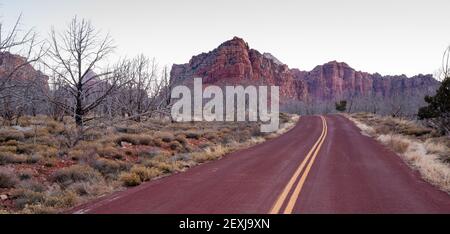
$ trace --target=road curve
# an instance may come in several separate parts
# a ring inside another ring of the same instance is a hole
[[[337,115],[323,116],[304,116],[294,128],[281,136],[250,148],[232,153],[217,161],[202,164],[187,171],[143,184],[137,187],[113,194],[82,205],[68,212],[73,213],[287,213],[450,213],[450,196],[420,179],[420,175],[412,170],[396,155],[372,139],[360,134],[359,129],[344,117]]]

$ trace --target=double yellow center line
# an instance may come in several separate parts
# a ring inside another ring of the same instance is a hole
[[[277,199],[269,213],[272,214],[278,214],[285,203],[288,196],[297,180],[299,180],[291,195],[286,205],[283,214],[291,214],[296,203],[305,181],[313,164],[318,153],[327,135],[327,124],[325,118],[322,116],[320,116],[322,123],[322,132],[320,136],[308,153],[307,155],[296,170],[291,178]],[[297,178],[301,175],[300,179]]]

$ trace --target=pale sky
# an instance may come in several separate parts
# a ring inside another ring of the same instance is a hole
[[[74,15],[90,19],[95,27],[111,34],[118,48],[113,59],[122,56],[131,57],[140,53],[156,58],[160,64],[185,63],[194,55],[212,50],[224,41],[236,36],[242,37],[251,47],[263,52],[269,52],[292,68],[310,70],[315,66],[333,60],[345,62],[356,69],[371,72],[378,72],[384,75],[404,74],[433,73],[440,68],[442,53],[450,43],[450,0],[327,0],[294,1],[282,0],[273,1],[263,0],[225,0],[221,1],[209,0],[157,0],[151,1],[128,0],[124,1],[90,0],[67,1],[55,0],[0,0],[0,15],[5,26],[11,25],[19,13],[23,14],[23,27],[34,27],[42,37],[47,37],[51,26],[62,30]]]

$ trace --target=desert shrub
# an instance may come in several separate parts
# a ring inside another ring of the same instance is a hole
[[[192,157],[190,154],[186,153],[180,153],[182,154],[177,154],[172,157],[171,159],[174,161],[190,161]]]
[[[199,139],[201,135],[199,132],[195,131],[187,131],[186,133],[185,131],[186,138],[193,139]]]
[[[139,135],[137,136],[138,142],[138,144],[141,145],[153,145],[153,140],[154,140],[152,136],[146,135]]]
[[[157,138],[155,139],[153,139],[153,145],[159,147],[163,147],[165,145],[164,141],[161,140],[163,139]]]
[[[30,144],[21,144],[19,145],[18,145],[16,149],[16,153],[23,154],[31,154],[35,152],[36,145]]]
[[[208,132],[207,132],[203,134],[203,138],[204,137],[209,140],[212,141],[214,141],[218,139],[219,137],[217,133],[215,132],[210,132],[212,131]]]
[[[150,159],[156,157],[156,156],[165,155],[165,153],[158,149],[139,149],[137,153],[138,157],[145,159]]]
[[[179,165],[175,162],[169,162],[156,160],[152,160],[147,162],[147,166],[150,166],[156,168],[165,173],[169,173],[174,172],[180,170],[180,169]]]
[[[259,126],[253,126],[255,127],[251,127],[249,130],[250,135],[254,137],[264,136],[262,135],[264,135],[263,131],[262,133]]]
[[[9,152],[1,152],[0,150],[0,165],[2,165],[14,163],[24,163],[26,160],[26,156],[24,155],[19,155]]]
[[[17,152],[17,148],[16,146],[4,145],[2,146],[0,146],[0,152],[8,152],[15,153]],[[9,140],[8,142],[10,142]]]
[[[97,140],[103,138],[105,136],[104,132],[91,129],[91,130],[86,131],[83,135],[84,139],[91,141]]]
[[[57,159],[53,158],[45,158],[47,159],[43,159],[42,162],[43,162],[45,167],[53,167],[57,165],[58,161]]]
[[[54,158],[58,156],[58,149],[53,147],[38,147],[36,151],[37,152],[42,156],[48,158]]]
[[[23,208],[27,205],[37,204],[41,204],[44,203],[45,199],[45,194],[41,192],[36,192],[31,190],[23,189],[17,189],[12,192],[12,196],[14,199],[14,205],[18,208]]]
[[[407,140],[402,139],[402,137],[393,135],[381,135],[378,139],[389,147],[395,152],[401,154],[405,153],[407,150],[410,144]]]
[[[223,144],[228,144],[234,141],[233,137],[229,135],[223,135],[220,140],[220,143]]]
[[[142,182],[147,181],[160,175],[161,173],[161,171],[156,168],[148,168],[144,166],[138,165],[136,165],[131,168],[130,172],[135,174],[139,176],[139,177]]]
[[[123,150],[124,154],[130,156],[134,154],[135,152],[135,150],[131,148],[124,148]]]
[[[116,160],[116,161],[119,165],[121,171],[126,171],[130,170],[131,166],[132,168],[132,163],[124,161]]]
[[[432,153],[437,153],[448,152],[448,151],[450,147],[450,138],[446,137],[448,136],[444,136],[442,137],[430,138],[425,141],[426,147],[427,145],[427,150]]]
[[[86,151],[84,152],[94,152],[94,153],[98,151],[99,149],[103,148],[103,145],[96,141],[80,141],[74,148],[74,149]]]
[[[75,205],[78,199],[78,195],[73,191],[66,190],[61,192],[60,192],[53,195],[47,196],[44,202],[45,206],[49,207],[66,208]]]
[[[22,211],[19,213],[24,214],[57,214],[58,212],[58,210],[53,207],[49,207],[42,204],[33,204],[31,205],[26,205]]]
[[[101,177],[100,173],[95,170],[91,167],[86,165],[72,165],[74,166],[67,167],[54,172],[51,176],[51,181],[56,182],[61,185],[67,186],[75,182],[97,182],[99,181]]]
[[[66,189],[69,190],[70,190],[81,196],[84,196],[90,194],[90,186],[92,186],[88,183],[82,182],[77,182],[72,184]]]
[[[68,155],[71,159],[77,161],[83,158],[84,158],[85,152],[81,150],[73,150],[69,152]]]
[[[114,141],[117,145],[121,145],[122,142],[126,142],[130,143],[134,145],[152,145],[153,143],[153,137],[147,135],[141,134],[142,135],[126,134],[121,134],[114,139]]]
[[[16,140],[10,140],[6,142],[5,141],[4,146],[9,147],[14,147],[22,143]]]
[[[335,102],[335,109],[340,112],[342,112],[346,111],[347,105],[347,101],[345,100],[340,100],[339,102]]]
[[[45,124],[46,124],[47,130],[48,128],[49,133],[54,134],[61,134],[64,130],[64,124],[60,122],[58,122],[54,120],[47,120]]]
[[[133,145],[137,145],[138,143],[138,141],[136,135],[126,134],[122,134],[118,136],[114,139],[114,141],[115,143],[120,146],[122,145],[122,142],[126,142],[131,144]]]
[[[86,147],[82,148],[80,147],[76,147],[68,152],[68,155],[72,160],[85,162],[89,162],[93,160],[97,157],[98,157],[97,150],[97,149],[101,147],[97,147],[92,148]]]
[[[283,123],[289,122],[291,119],[291,118],[288,114],[281,112],[280,111],[279,116],[280,122]]]
[[[207,142],[199,144],[199,148],[204,149],[212,146],[214,144],[208,143],[210,142]]]
[[[18,123],[21,126],[27,126],[31,125],[31,120],[32,120],[31,116],[21,116],[20,118],[19,116]]]
[[[17,130],[11,129],[1,129],[0,132],[0,142],[5,142],[10,140],[23,141],[25,137],[23,132]]]
[[[52,147],[58,147],[58,141],[55,137],[51,136],[41,136],[36,138],[36,143],[42,145],[44,145]]]
[[[101,157],[107,157],[117,159],[123,159],[124,157],[123,152],[118,149],[114,147],[110,146],[106,146],[98,149],[97,152]]]
[[[18,182],[18,180],[16,176],[12,170],[4,168],[0,168],[0,188],[11,188],[16,186]]]
[[[432,130],[416,126],[407,126],[399,132],[400,134],[409,135],[420,136],[428,134],[432,132]]]
[[[25,162],[29,164],[33,164],[37,163],[42,160],[42,156],[40,154],[34,153],[36,154],[29,155],[26,157],[26,161]]]
[[[98,158],[100,159],[95,160],[92,166],[104,175],[111,175],[113,176],[117,174],[122,170],[121,165],[117,162],[116,161],[102,158]]]
[[[186,144],[183,149],[182,152],[187,153],[193,152],[197,149],[195,147],[188,144]]]
[[[34,126],[32,130],[26,131],[24,133],[26,138],[32,138],[45,137],[50,135],[50,133],[47,128],[39,126]]]
[[[408,150],[409,143],[405,141],[397,140],[391,140],[392,149],[396,152],[401,154],[405,152],[406,152],[407,148]]]
[[[172,141],[174,142],[170,142],[169,145],[170,149],[175,150],[177,150],[183,148],[183,146],[177,141]]]
[[[187,140],[185,135],[183,134],[178,134],[175,138],[176,142],[177,141],[183,145],[187,144]]]
[[[35,174],[33,170],[29,169],[26,169],[22,170],[18,172],[18,176],[20,179],[21,180],[27,180],[32,178],[34,174]]]
[[[27,181],[22,181],[19,185],[19,187],[25,190],[28,190],[36,192],[43,192],[46,190],[46,186],[42,184],[42,183],[35,180],[25,180]]]
[[[117,132],[122,133],[134,134],[138,134],[142,132],[142,127],[141,127],[137,125],[133,125],[131,126],[116,126],[115,129]]]
[[[205,151],[193,153],[192,158],[195,162],[199,163],[203,163],[203,162],[215,160],[219,158],[228,152],[226,148],[219,145],[220,146],[215,147],[211,147],[204,150]]]
[[[217,159],[217,156],[215,155],[202,152],[197,152],[199,153],[195,153],[192,155],[192,159],[196,162],[199,163],[203,163],[209,161],[211,161]]]
[[[134,186],[136,186],[142,183],[141,179],[140,178],[137,174],[129,172],[124,172],[120,174],[119,179],[124,185],[129,187]]]
[[[168,143],[174,140],[174,135],[172,133],[168,132],[158,132],[154,135],[156,135],[156,138],[158,138],[167,143]]]

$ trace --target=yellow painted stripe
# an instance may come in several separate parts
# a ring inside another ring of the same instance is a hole
[[[325,134],[321,141],[319,145],[315,150],[314,154],[312,158],[309,162],[304,172],[292,194],[286,207],[284,211],[284,214],[291,214],[300,194],[300,193],[312,166],[319,151],[327,135],[327,126],[325,118],[322,117],[324,122]]]
[[[280,210],[285,201],[288,194],[291,190],[294,184],[301,172],[305,166],[308,160],[314,151],[314,150],[318,145],[325,133],[325,128],[324,124],[325,124],[324,120],[321,115],[322,121],[322,133],[313,146],[310,150],[305,158],[294,173],[288,183],[285,187],[282,192],[278,197],[272,208],[269,213],[272,214],[277,214]]]

